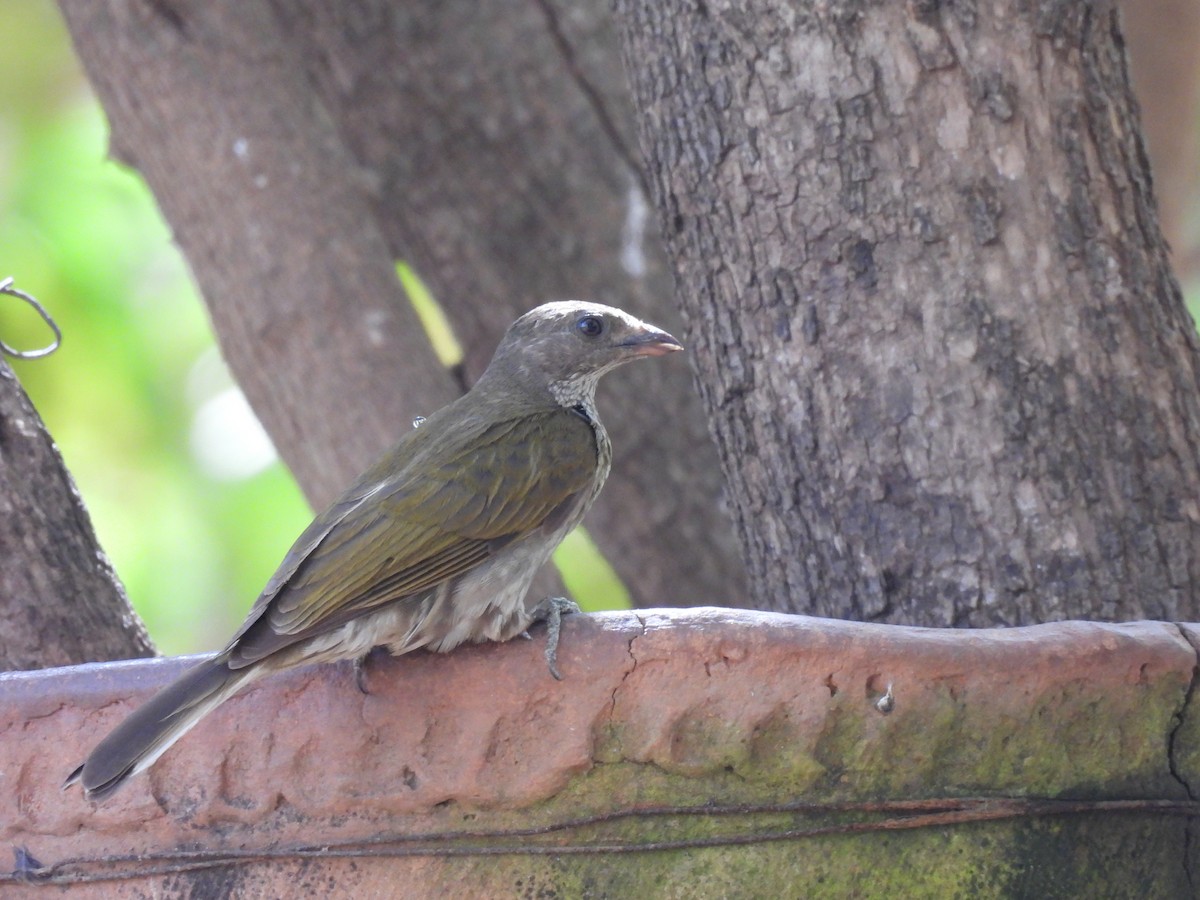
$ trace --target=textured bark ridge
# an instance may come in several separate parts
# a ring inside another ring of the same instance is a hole
[[[706,2],[617,0],[624,51],[640,115],[641,138],[699,364],[701,387],[720,445],[757,606],[895,622],[968,625],[1071,618],[1191,617],[1200,613],[1200,400],[1195,333],[1169,269],[1157,222],[1115,11],[1102,4],[826,4],[800,8],[767,0]]]
[[[409,260],[446,309],[466,352],[465,381],[479,374],[504,329],[520,313],[549,299],[589,298],[621,306],[670,330],[674,322],[670,277],[631,156],[634,128],[609,17],[586,3],[538,2],[399,4],[377,0],[350,4],[317,2],[62,0],[71,32],[112,123],[114,150],[146,177],[192,266],[232,369],[305,492],[317,507],[329,500],[412,420],[449,400],[464,384],[436,362],[391,270],[394,258]],[[587,522],[598,544],[640,604],[661,604],[664,596],[745,597],[743,572],[723,502],[721,470],[685,363],[619,373],[600,400],[615,447],[614,474]]]
[[[154,655],[154,648],[110,564],[98,544],[86,509],[56,448],[8,364],[0,356],[0,670],[40,668]]]
[[[372,662],[365,696],[349,666],[314,667],[265,680],[216,711],[148,771],[100,806],[58,785],[99,735],[185,664],[184,660],[150,661],[1,676],[0,834],[28,878],[78,880],[71,897],[290,896],[371,897],[1191,897],[1198,850],[1183,812],[1198,812],[1187,791],[1200,777],[1200,722],[1190,701],[1197,658],[1190,626],[1151,622],[1117,625],[1075,622],[996,631],[914,629],[711,608],[569,617],[561,645],[562,683],[547,674],[539,640]],[[45,897],[49,884],[25,887],[0,872],[3,897]],[[1106,803],[1102,810],[1070,806],[1072,800]]]

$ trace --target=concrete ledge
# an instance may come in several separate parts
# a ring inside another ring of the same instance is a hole
[[[730,815],[659,815],[648,807],[986,796],[1189,800],[1187,783],[1200,784],[1200,724],[1188,706],[1197,664],[1192,626],[1148,622],[1119,625],[1074,622],[1005,630],[958,631],[880,626],[775,614],[705,608],[575,616],[566,621],[559,655],[565,681],[552,680],[541,657],[543,639],[371,662],[368,697],[358,693],[350,666],[314,667],[263,681],[212,714],[151,769],[99,806],[58,787],[91,746],[136,704],[183,669],[188,660],[147,660],[0,675],[0,829],[7,844],[47,867],[68,860],[110,860],[63,866],[55,877],[128,877],[76,885],[76,896],[285,895],[305,887],[324,896],[671,896],[720,896],[752,885],[751,896],[951,896],[958,890],[978,895],[1119,896],[1127,882],[1139,897],[1189,895],[1194,851],[1187,817],[1150,812],[1018,819],[948,828],[779,840],[778,833],[814,820],[761,807]],[[209,850],[242,854],[464,832],[468,836],[373,847],[383,856],[347,858],[306,852],[283,858],[209,859]],[[573,855],[569,846],[717,839],[737,833],[746,845]],[[549,834],[485,838],[481,833],[534,827],[631,808],[646,814]],[[0,881],[3,896],[43,895],[53,887]],[[506,852],[548,844],[566,849],[547,855]],[[890,683],[895,697],[889,714],[877,706]]]

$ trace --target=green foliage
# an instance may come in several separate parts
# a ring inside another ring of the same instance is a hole
[[[464,357],[464,352],[453,332],[449,320],[431,292],[410,265],[403,261],[397,261],[395,266],[398,277],[429,338],[438,359],[444,367],[450,368],[462,364]]]

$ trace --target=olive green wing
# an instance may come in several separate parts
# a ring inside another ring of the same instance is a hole
[[[417,431],[430,431],[401,452],[408,458],[392,460],[392,474],[382,480],[369,474],[302,534],[228,648],[231,668],[240,668],[288,646],[323,633],[386,604],[419,595],[475,568],[506,544],[532,534],[593,484],[597,463],[596,438],[590,424],[569,410],[554,410],[467,429],[457,441],[452,434],[440,443],[433,418]],[[375,470],[389,470],[386,459]]]

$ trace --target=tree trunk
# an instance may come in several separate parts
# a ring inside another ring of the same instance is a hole
[[[391,272],[393,258],[409,259],[446,309],[466,350],[466,382],[481,371],[505,327],[516,315],[545,300],[582,295],[616,303],[670,328],[669,275],[660,253],[639,224],[640,182],[617,123],[632,121],[627,105],[609,109],[621,77],[615,53],[588,55],[589,42],[612,36],[584,4],[560,14],[555,3],[486,5],[457,2],[407,8],[388,3],[155,2],[61,0],[77,47],[110,117],[116,152],[144,173],[193,268],[232,370],[313,504],[322,505],[417,415],[441,405],[463,386],[438,365]],[[613,476],[588,520],[598,544],[640,603],[661,605],[711,599],[742,603],[742,570],[722,503],[719,467],[686,368],[679,363],[617,375],[604,404],[617,452]],[[584,50],[571,50],[574,30]]]
[[[1170,271],[1157,223],[1115,9],[1104,5],[1039,3],[1002,6],[830,3],[801,10],[773,0],[721,2],[617,0],[618,19],[655,196],[734,505],[756,606],[932,625],[1014,624],[1061,618],[1195,618],[1200,611],[1200,403],[1195,332]]]
[[[99,548],[88,514],[52,440],[7,363],[0,357],[0,670],[22,670],[155,655],[154,648],[103,551]]]
[[[143,174],[170,224],[208,306],[224,356],[282,456],[315,508],[324,507],[420,414],[449,401],[457,394],[454,381],[438,362],[396,278],[391,256],[369,207],[365,178],[344,146],[329,113],[312,93],[299,55],[280,34],[267,2],[149,2],[64,0],[61,4],[77,50],[109,117],[111,153]]]

